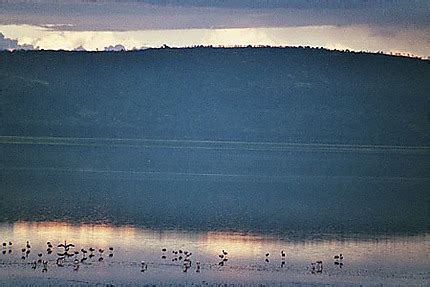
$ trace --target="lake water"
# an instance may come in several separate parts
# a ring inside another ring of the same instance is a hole
[[[347,284],[426,285],[430,276],[429,248],[430,236],[429,204],[430,200],[429,153],[427,148],[416,147],[280,144],[231,142],[152,140],[0,137],[1,165],[0,240],[14,242],[11,248],[6,247],[0,258],[0,283],[7,285],[29,280],[36,284],[100,283],[107,284],[177,283],[200,284],[208,283],[287,284]],[[106,249],[101,262],[99,254],[80,265],[79,271],[73,272],[73,257],[67,260],[64,268],[55,265],[57,248],[52,254],[46,254],[46,241],[58,244],[65,240],[75,244],[77,249],[93,247]],[[172,252],[180,249],[192,252],[193,267],[185,273],[182,268],[183,262]],[[40,251],[49,263],[48,273],[41,273],[41,265],[32,270],[31,263]],[[310,263],[322,260],[325,268],[322,273],[313,274]],[[32,252],[22,260],[21,249],[30,240]],[[222,267],[218,256],[223,249],[229,251],[228,260]],[[345,257],[340,266],[332,257],[340,253]],[[148,272],[139,272],[142,259],[148,264]],[[201,261],[201,272],[195,272],[195,261]],[[108,257],[110,245],[114,248],[113,257]],[[287,254],[282,265],[281,249]]]

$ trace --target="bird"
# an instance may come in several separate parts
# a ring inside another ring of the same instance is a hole
[[[27,241],[26,244],[26,248],[28,249],[32,248],[31,247],[29,243],[29,241]]]
[[[101,255],[104,251],[104,250],[100,248],[99,250],[98,250]]]
[[[282,249],[281,253],[281,257],[285,257],[285,253]]]
[[[8,244],[10,248],[13,244],[10,240],[8,243]]]
[[[47,272],[47,267],[48,261],[45,260],[42,262],[43,266],[42,272]]]
[[[115,249],[113,247],[109,247],[109,251],[113,252],[112,251]]]
[[[318,273],[322,273],[323,269],[323,262],[321,261],[316,261],[316,272]]]
[[[227,254],[229,253],[224,250],[222,250],[222,252],[224,256],[229,255]]]
[[[56,262],[57,266],[62,267],[64,266],[64,259],[66,258],[62,257],[58,257],[60,258],[57,258]]]
[[[67,252],[71,247],[75,247],[75,245],[70,243],[68,245],[65,239],[64,244],[61,244],[63,243],[57,245],[57,247],[62,248],[64,248]]]
[[[64,257],[68,255],[68,254],[65,250],[64,252],[60,253],[62,252],[57,252],[57,255],[61,257]]]
[[[271,254],[267,253],[265,255],[266,257],[270,257],[268,256]]]
[[[162,252],[166,252],[167,250],[168,249],[164,248],[163,247]]]
[[[343,260],[343,254],[342,253],[338,255],[335,255],[334,258],[336,260]]]
[[[53,247],[51,243],[51,242],[48,241],[47,244],[48,248],[52,248]]]
[[[147,269],[147,264],[143,261],[141,261],[141,272],[145,272]]]

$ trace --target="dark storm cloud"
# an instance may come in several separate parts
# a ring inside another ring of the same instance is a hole
[[[12,39],[5,37],[1,32],[0,34],[0,50],[32,50],[36,48],[31,45],[27,45],[27,44],[22,45],[18,44],[18,41],[14,39]]]
[[[222,28],[271,27],[305,26],[324,25],[353,25],[362,24],[374,26],[406,26],[429,27],[429,1],[391,1],[387,0],[369,1],[354,0],[350,1],[298,0],[179,0],[88,1],[66,0],[50,1],[0,1],[0,24],[25,24],[34,25],[57,24],[73,24],[68,26],[51,26],[50,29],[63,30],[109,30],[116,31],[154,29]]]

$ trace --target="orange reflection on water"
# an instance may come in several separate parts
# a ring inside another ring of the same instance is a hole
[[[410,264],[426,265],[430,254],[428,247],[430,240],[430,235],[395,237],[388,239],[380,239],[316,240],[288,240],[284,238],[235,232],[201,232],[197,233],[180,231],[156,231],[128,226],[92,225],[86,224],[76,225],[59,222],[18,222],[11,225],[0,225],[0,232],[3,240],[12,240],[17,247],[23,247],[28,239],[34,247],[46,249],[46,242],[51,241],[54,245],[66,241],[84,247],[106,248],[112,246],[126,252],[130,257],[140,253],[151,254],[159,256],[162,248],[167,248],[169,252],[180,249],[191,251],[198,256],[217,259],[222,250],[226,250],[231,258],[239,259],[264,260],[265,253],[270,253],[271,258],[279,260],[281,250],[285,251],[287,261],[306,262],[317,260],[332,261],[334,256],[342,252],[350,263],[363,264],[367,262],[392,263],[405,265]]]
[[[23,241],[30,240],[28,241],[34,240],[36,244],[43,242],[43,240],[50,241],[54,243],[64,242],[66,240],[70,242],[78,242],[82,245],[89,245],[96,244],[100,246],[106,246],[117,240],[119,238],[121,238],[121,243],[125,245],[131,244],[133,243],[129,241],[135,237],[136,229],[128,226],[117,227],[106,225],[90,225],[86,224],[78,225],[73,225],[61,222],[17,222],[12,226],[13,237],[22,239]]]
[[[239,257],[246,257],[257,252],[256,250],[261,250],[261,239],[257,237],[245,235],[237,233],[227,233],[213,232],[209,232],[204,235],[202,239],[204,242],[203,246],[206,252],[215,256],[223,250],[229,252],[230,256]]]

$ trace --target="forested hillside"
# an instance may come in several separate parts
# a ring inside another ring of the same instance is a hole
[[[430,62],[421,60],[362,53],[346,53],[315,49],[293,48],[240,48],[232,49],[210,48],[175,49],[164,48],[130,52],[96,52],[34,51],[0,52],[1,135],[30,136],[103,137],[150,139],[210,140],[262,142],[391,145],[429,145],[429,128]]]

